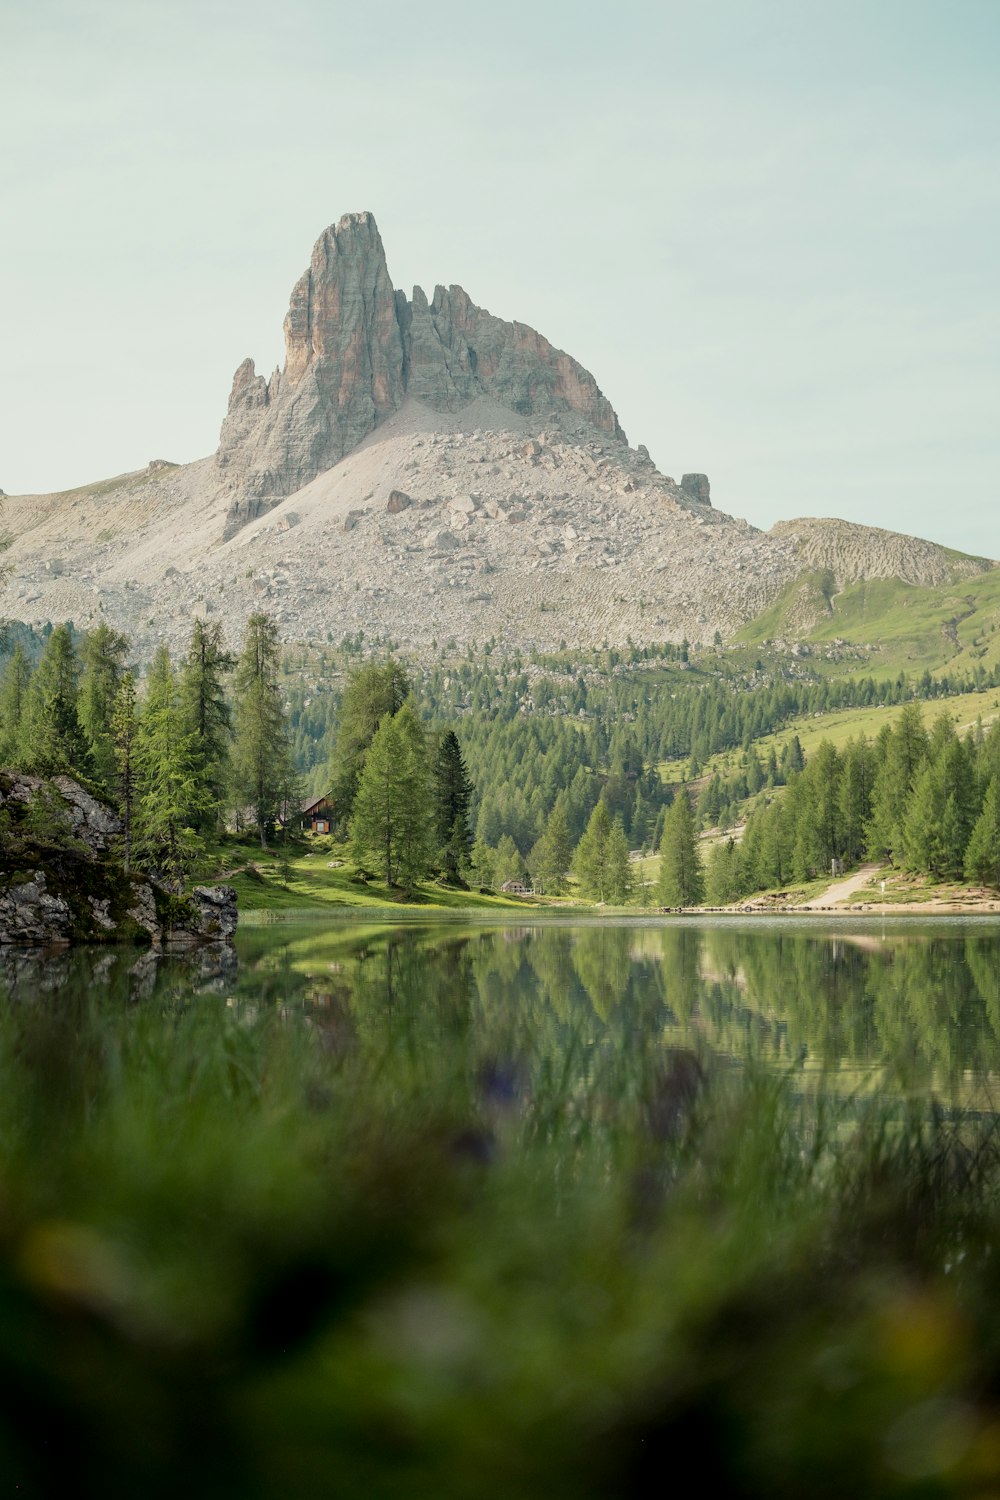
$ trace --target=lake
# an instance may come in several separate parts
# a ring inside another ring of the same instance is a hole
[[[25,1494],[57,1493],[70,1473],[80,1492],[262,1496],[615,1497],[647,1494],[670,1463],[697,1469],[710,1491],[768,1496],[991,1493],[1000,1468],[995,1390],[1000,1389],[1000,1132],[993,1112],[1000,1069],[1000,931],[994,919],[469,919],[398,918],[244,924],[234,949],[161,956],[134,950],[0,951],[0,1377],[0,1473]]]

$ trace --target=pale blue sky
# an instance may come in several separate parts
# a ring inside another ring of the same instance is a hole
[[[593,370],[633,442],[645,442],[664,472],[708,471],[716,504],[761,525],[799,514],[840,514],[1000,556],[1000,319],[996,294],[1000,216],[1000,6],[997,0],[696,1],[585,7],[560,0],[370,5],[270,0],[0,0],[0,347],[0,485],[10,493],[70,486],[164,457],[185,461],[214,449],[234,367],[249,353],[265,371],[279,360],[286,298],[321,228],[350,209],[376,213],[396,285],[457,281],[492,312],[531,323]]]

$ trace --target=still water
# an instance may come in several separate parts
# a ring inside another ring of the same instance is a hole
[[[725,1067],[754,1062],[842,1092],[886,1090],[932,1094],[950,1103],[990,1107],[1000,1076],[1000,923],[987,919],[913,919],[698,921],[527,921],[519,924],[450,920],[283,923],[242,927],[235,951],[160,958],[131,951],[85,951],[43,956],[8,951],[0,956],[0,993],[17,1002],[71,995],[110,1010],[191,1002],[225,1008],[235,1027],[273,1016],[307,1025],[332,1050],[368,1060],[405,1053],[416,1072],[471,1066],[493,1068],[527,1086],[539,1079],[588,1080],[641,1053],[683,1047]]]

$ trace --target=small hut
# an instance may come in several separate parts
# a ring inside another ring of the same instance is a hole
[[[300,809],[301,828],[305,831],[321,834],[330,834],[332,825],[333,805],[329,798],[325,796],[310,799],[303,803]]]

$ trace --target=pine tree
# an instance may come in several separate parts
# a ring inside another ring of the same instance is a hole
[[[19,641],[15,646],[0,683],[0,765],[11,761],[16,757],[22,719],[24,712],[31,675],[31,665],[23,647]]]
[[[682,790],[675,798],[665,820],[657,894],[660,904],[671,907],[700,905],[704,898],[703,874],[697,845],[695,825],[689,799]]]
[[[379,868],[387,885],[409,889],[426,874],[434,846],[433,805],[424,732],[411,705],[406,703],[396,714],[384,716],[368,748],[358,782],[350,828],[353,855],[359,866]]]
[[[435,801],[436,835],[440,851],[440,858],[447,878],[454,882],[458,880],[460,867],[468,858],[470,841],[469,808],[473,788],[469,779],[457,736],[449,729],[442,738],[438,748],[435,766]]]
[[[78,717],[78,666],[68,625],[63,624],[53,629],[38,666],[32,676],[25,697],[20,729],[17,755],[20,762],[30,769],[42,774],[71,771],[87,775],[91,768],[89,749]]]
[[[180,680],[180,704],[185,730],[195,735],[195,767],[204,795],[205,809],[201,821],[205,832],[217,828],[223,816],[226,797],[232,729],[232,719],[223,681],[235,666],[235,659],[225,648],[221,623],[196,620]]]
[[[124,669],[129,646],[128,638],[102,622],[85,637],[82,649],[82,672],[79,691],[79,717],[81,726],[88,741],[94,778],[107,792],[113,788],[116,771],[111,725],[115,702]]]
[[[234,684],[234,744],[232,754],[232,774],[235,793],[241,805],[249,807],[263,850],[272,834],[289,778],[290,749],[285,716],[278,687],[279,650],[277,628],[273,619],[265,614],[255,614],[248,619],[243,648],[237,665]]]

